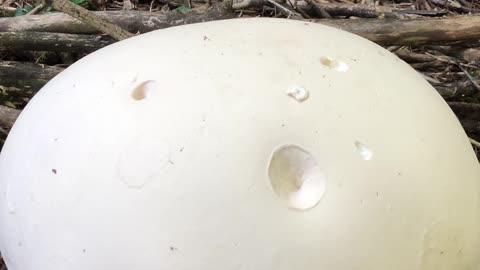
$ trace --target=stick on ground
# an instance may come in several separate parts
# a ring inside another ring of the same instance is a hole
[[[94,13],[87,10],[86,9],[67,0],[53,0],[52,5],[56,10],[61,11],[69,15],[86,23],[104,33],[109,35],[114,38],[118,40],[124,40],[135,35],[123,29],[117,25],[110,22],[98,16]]]
[[[46,51],[65,52],[90,53],[113,43],[116,41],[107,36],[89,35],[64,34],[60,33],[32,32],[0,32],[0,48],[4,48],[14,50]]]

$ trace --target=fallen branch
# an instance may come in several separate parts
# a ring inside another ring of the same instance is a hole
[[[427,54],[421,53],[417,53],[409,51],[405,49],[399,49],[394,52],[398,57],[407,62],[412,63],[430,62],[434,62],[439,61],[437,62],[452,64],[456,64],[456,63],[451,57],[445,56],[435,56]]]
[[[266,2],[265,0],[233,0],[232,7],[233,9],[238,10],[247,9],[253,7],[259,7],[263,6]]]
[[[37,13],[45,7],[44,3],[40,3],[26,14],[28,16],[37,14]]]
[[[183,13],[179,11],[161,12],[157,13],[137,11],[104,11],[94,12],[95,14],[133,33],[143,33],[159,29],[180,25],[232,18],[235,17],[234,13],[229,11],[228,6],[220,5],[216,5],[205,12],[194,10]],[[25,31],[44,32],[69,33],[74,34],[98,34],[99,32],[96,28],[82,22],[68,15],[60,13],[52,13],[50,14],[27,16],[23,16],[11,18],[0,18],[0,32],[21,32]]]
[[[55,76],[61,72],[63,68],[48,66],[25,62],[12,62],[8,61],[4,62],[0,62],[0,87],[2,87],[2,94],[12,96],[17,96],[30,98],[50,80]]]
[[[313,10],[316,14],[318,16],[321,18],[328,19],[332,18],[332,17],[324,8],[319,5],[313,0],[306,0],[306,1],[313,9]]]
[[[5,128],[3,129],[9,130],[13,125],[15,121],[18,117],[21,111],[19,110],[0,105],[0,127]]]
[[[469,40],[476,40],[480,39],[480,15],[461,15],[442,18],[422,18],[399,20],[377,19],[339,20],[310,20],[312,21],[337,28],[360,35],[376,43],[383,45],[417,45],[431,43],[436,43],[455,42]]]
[[[0,32],[0,48],[15,50],[47,51],[66,52],[71,52],[90,53],[113,43],[114,39],[104,36],[68,34],[40,32]]]
[[[61,11],[77,19],[82,21],[104,33],[109,35],[117,40],[121,40],[129,38],[135,35],[125,30],[119,26],[108,21],[88,10],[67,0],[48,0],[51,4],[56,10]]]

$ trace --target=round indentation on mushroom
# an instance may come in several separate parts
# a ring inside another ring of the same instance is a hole
[[[372,159],[373,155],[373,153],[367,146],[362,143],[356,140],[355,145],[357,149],[357,150],[362,158],[362,159],[367,160],[367,161]]]
[[[336,71],[342,72],[346,72],[348,69],[349,68],[347,64],[344,62],[332,59],[333,58],[325,57],[321,57],[320,59],[320,63],[323,65],[328,67]]]
[[[326,178],[315,158],[307,151],[296,145],[283,145],[275,150],[272,155],[268,167],[268,175],[273,189],[277,196],[289,207],[294,209],[305,210],[309,209],[317,205],[325,193],[326,185]]]
[[[144,99],[150,94],[157,89],[158,89],[158,85],[156,81],[152,80],[147,80],[149,81],[145,81],[140,84],[133,90],[131,95],[134,100],[142,100]]]

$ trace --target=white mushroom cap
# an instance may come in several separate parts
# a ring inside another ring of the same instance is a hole
[[[409,66],[384,49],[360,37],[321,25],[288,20],[256,18],[196,24],[152,32],[120,42],[87,56],[57,76],[36,95],[15,124],[0,156],[0,249],[10,270],[224,270],[229,269],[300,270],[377,270],[471,270],[480,265],[480,169],[467,138],[455,116],[435,90]]]

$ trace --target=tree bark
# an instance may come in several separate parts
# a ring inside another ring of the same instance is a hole
[[[86,35],[55,33],[39,32],[0,32],[0,48],[16,50],[47,51],[90,53],[115,42],[113,39],[106,36]],[[26,17],[34,17],[34,15]]]
[[[7,92],[6,94],[11,95],[30,98],[50,80],[64,69],[62,68],[49,66],[31,63],[23,62],[0,61],[0,87],[4,88],[3,90]],[[19,89],[17,92],[12,90]]]
[[[312,20],[312,21],[344,30],[364,37],[376,43],[383,45],[417,45],[431,43],[441,43],[462,41],[480,39],[480,15],[461,15],[442,18],[425,18],[400,20],[380,19],[337,20]]]
[[[217,5],[205,12],[197,11],[192,11],[184,13],[177,11],[155,13],[138,11],[100,11],[94,13],[132,33],[143,33],[158,29],[174,26],[216,20],[225,19],[234,17],[234,13],[229,11],[228,8]],[[0,32],[20,32],[24,31],[47,32],[51,32],[77,34],[98,34],[98,30],[66,14],[58,13],[51,13],[51,14],[27,16],[22,16],[11,18],[0,18]]]

